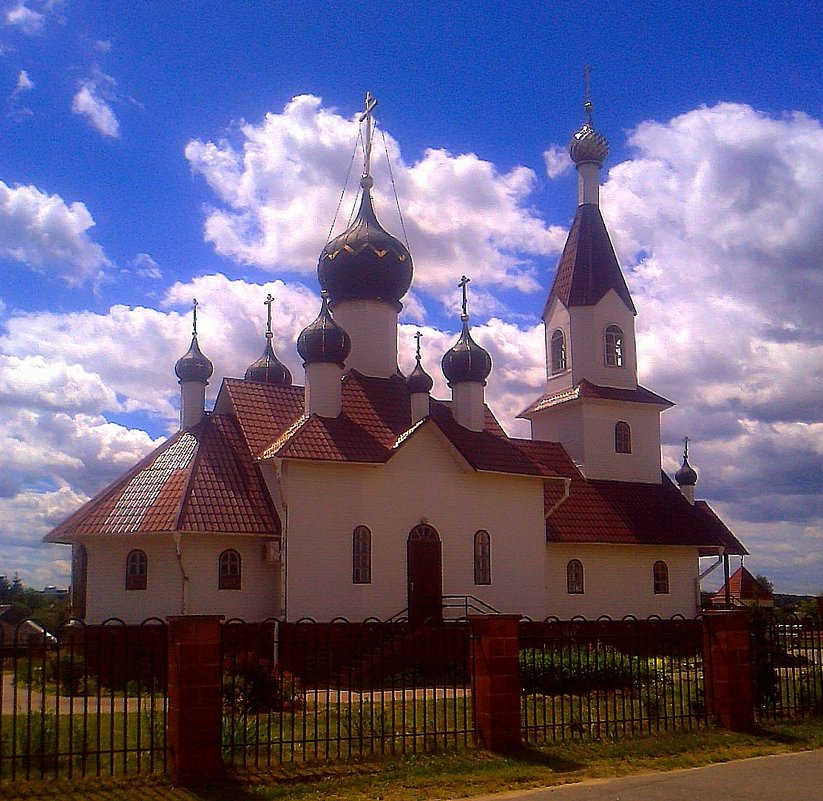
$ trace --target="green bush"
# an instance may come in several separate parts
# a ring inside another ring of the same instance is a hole
[[[519,657],[522,688],[527,692],[535,692],[547,695],[572,694],[581,694],[594,690],[611,690],[642,685],[654,681],[667,682],[665,661],[660,658],[646,659],[627,655],[608,646],[583,644],[573,650],[553,650],[542,648],[521,649]]]
[[[278,665],[272,666],[267,660],[253,655],[246,655],[224,672],[222,685],[224,706],[225,711],[233,715],[269,711],[295,711],[304,705],[305,694],[301,680],[290,672],[281,670]]]

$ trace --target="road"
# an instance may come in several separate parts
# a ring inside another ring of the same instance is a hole
[[[660,773],[649,773],[605,780],[594,780],[571,785],[512,792],[480,797],[476,796],[471,801],[708,801],[715,798],[725,801],[823,801],[823,749],[814,751],[754,758],[697,768]]]

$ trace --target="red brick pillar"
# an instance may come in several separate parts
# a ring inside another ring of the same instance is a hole
[[[181,784],[193,784],[206,782],[221,778],[224,774],[221,750],[222,703],[221,692],[222,665],[221,660],[221,616],[174,616],[168,618],[168,689],[167,744],[172,775],[175,781]]]
[[[704,612],[704,680],[707,710],[721,727],[741,731],[750,730],[754,724],[754,695],[749,614],[748,610],[724,610]]]
[[[489,750],[500,752],[512,751],[521,747],[520,679],[519,672],[519,617],[515,615],[492,615],[488,616],[470,616],[475,637],[472,662],[472,697],[475,727],[479,733],[481,744]]]

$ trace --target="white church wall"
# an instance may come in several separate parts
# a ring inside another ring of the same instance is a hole
[[[398,372],[397,357],[397,311],[394,305],[372,300],[350,300],[334,304],[332,311],[334,319],[351,337],[352,345],[350,354],[346,362],[346,369],[355,369],[367,376],[387,378]]]
[[[697,614],[696,582],[698,575],[698,552],[696,548],[681,546],[658,546],[549,543],[546,548],[547,592],[546,603],[547,613],[565,619],[578,615],[590,618],[606,615],[616,618],[631,614],[641,617],[652,615],[669,617],[677,613],[689,617]],[[567,590],[567,565],[572,558],[582,561],[584,572],[584,594],[569,594]],[[663,560],[668,565],[670,593],[666,594],[654,594],[653,566],[656,560]]]
[[[408,606],[406,554],[408,534],[421,521],[434,527],[442,538],[443,594],[474,595],[502,611],[542,615],[545,590],[545,545],[542,479],[473,472],[464,465],[438,430],[427,427],[420,431],[385,465],[366,465],[292,462],[283,475],[289,509],[287,543],[287,614],[290,621],[306,615],[324,621],[340,615],[356,620],[372,615],[385,619]],[[357,525],[366,525],[372,533],[372,583],[360,585],[352,583],[352,533]],[[480,528],[490,532],[492,585],[474,585],[473,537]]]
[[[579,403],[570,403],[554,407],[536,414],[531,418],[532,432],[532,439],[542,441],[557,442],[561,443],[568,454],[576,464],[582,463],[584,456],[583,413]]]
[[[582,403],[584,441],[583,452],[583,473],[587,478],[596,479],[661,483],[661,463],[659,409],[651,405],[631,404],[601,400],[589,400]],[[615,426],[620,421],[627,422],[631,432],[631,453],[616,453],[615,448]]]
[[[92,537],[85,540],[88,555],[87,604],[86,622],[98,623],[110,617],[118,617],[129,623],[138,623],[150,616],[161,617],[181,614],[183,610],[183,580],[171,535],[144,535],[137,537]],[[279,608],[279,567],[263,562],[263,539],[256,537],[222,535],[184,534],[181,540],[181,549],[185,571],[189,578],[188,614],[218,614],[254,621],[277,615]],[[240,553],[242,562],[242,590],[218,590],[218,556],[226,548],[233,548]],[[125,590],[126,557],[134,547],[146,552],[148,566],[146,590]]]
[[[571,364],[574,386],[584,378],[597,385],[634,389],[637,384],[637,371],[634,316],[614,290],[610,289],[596,306],[576,306],[569,309],[573,360]],[[624,367],[613,367],[605,365],[604,337],[605,329],[611,324],[617,324],[623,332]]]

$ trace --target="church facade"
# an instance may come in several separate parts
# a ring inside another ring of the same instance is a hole
[[[353,223],[324,247],[317,267],[322,299],[319,316],[300,335],[296,346],[305,366],[305,386],[298,386],[273,351],[270,313],[263,355],[238,379],[224,378],[213,411],[205,412],[205,388],[214,368],[200,349],[195,325],[190,349],[174,366],[181,385],[181,430],[48,534],[45,541],[71,544],[75,613],[93,623],[114,616],[132,622],[178,614],[216,614],[248,620],[410,617],[414,622],[475,611],[546,617],[695,614],[700,604],[699,556],[745,554],[743,546],[706,504],[693,498],[697,476],[686,458],[674,484],[661,470],[660,414],[673,403],[638,384],[634,324],[636,311],[598,208],[599,174],[609,146],[591,124],[591,107],[569,150],[578,171],[579,204],[545,309],[547,376],[545,392],[520,415],[531,422],[531,439],[509,438],[484,401],[492,357],[471,338],[465,276],[461,336],[441,360],[452,398],[432,398],[433,381],[421,367],[419,338],[416,368],[404,377],[397,364],[397,317],[413,278],[412,258],[406,246],[380,226],[370,192],[371,105],[367,98],[359,211]]]

